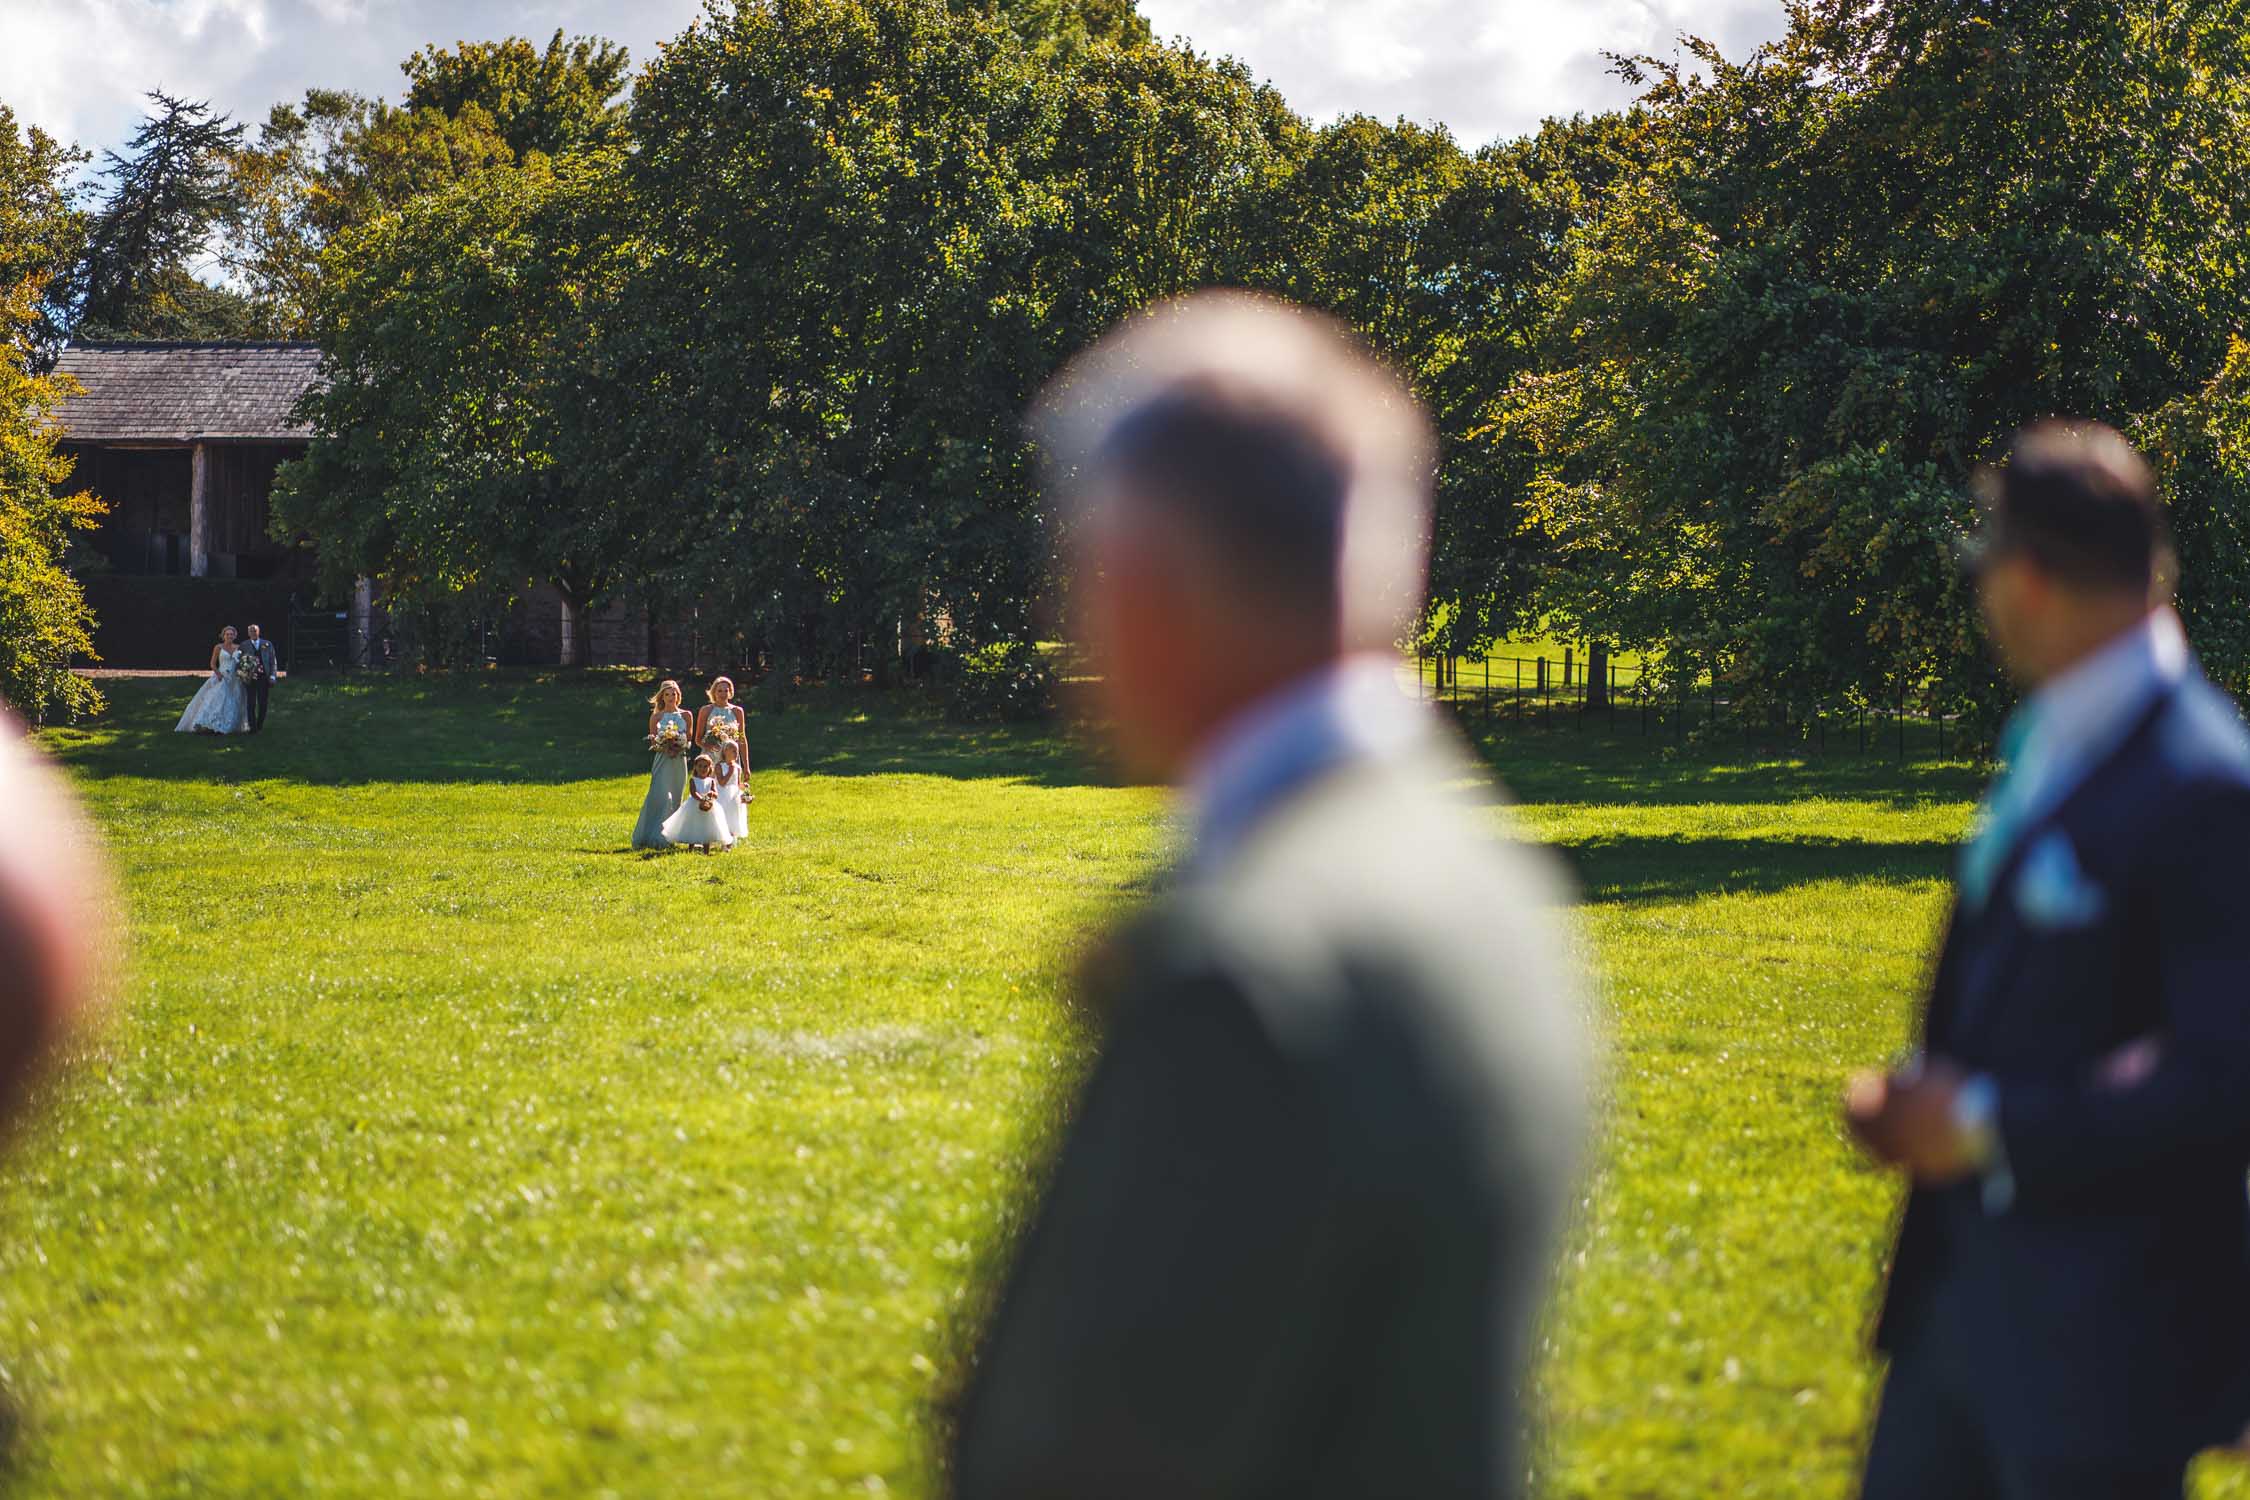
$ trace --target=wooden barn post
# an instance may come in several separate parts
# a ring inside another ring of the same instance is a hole
[[[208,577],[210,544],[209,447],[199,441],[192,447],[189,532],[190,574],[195,577]]]

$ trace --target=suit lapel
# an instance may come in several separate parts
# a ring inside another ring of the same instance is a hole
[[[2121,741],[2056,804],[2025,825],[1996,873],[1982,911],[1969,915],[1956,908],[1956,925],[1967,915],[1969,925],[1956,954],[1950,954],[1952,973],[1941,971],[1938,983],[1942,993],[1949,978],[1954,996],[1946,1036],[1956,1044],[1987,1019],[2000,977],[2008,972],[2031,933],[2013,911],[2014,885],[2024,861],[2038,843],[2069,822],[2074,811],[2101,789],[2141,744],[2173,700],[2177,688],[2167,687],[2156,695]],[[2002,902],[2010,903],[2010,911],[2001,912]]]

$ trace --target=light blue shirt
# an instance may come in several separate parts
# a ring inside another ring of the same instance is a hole
[[[1261,700],[1224,725],[1195,758],[1187,786],[1194,827],[1190,872],[1209,872],[1225,861],[1262,818],[1310,781],[1350,763],[1408,754],[1431,733],[1432,712],[1400,690],[1398,662],[1387,656],[1367,655],[1350,658],[1308,675]]]
[[[2026,831],[2063,802],[2101,761],[2116,750],[2157,697],[2186,678],[2193,664],[2190,649],[2177,616],[2165,607],[2044,685],[2012,714],[1999,742],[2004,769],[1991,785],[1960,856],[1958,878],[1963,902],[1980,912],[1992,897],[1992,884]]]

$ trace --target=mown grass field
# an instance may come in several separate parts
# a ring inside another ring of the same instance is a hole
[[[116,683],[107,719],[43,736],[95,809],[121,871],[130,958],[120,1006],[0,1173],[0,1369],[23,1418],[8,1458],[19,1495],[793,1496],[931,1492],[924,1434],[973,1273],[1085,1048],[1059,997],[1079,935],[1143,890],[1173,837],[1158,793],[1111,785],[1052,737],[948,728],[869,696],[755,717],[752,837],[731,855],[642,858],[624,848],[646,778],[635,680],[596,672],[575,678],[285,682],[265,737],[217,743],[168,733],[191,683]],[[1512,820],[1574,863],[1587,898],[1580,930],[1608,1032],[1606,1132],[1555,1312],[1546,1371],[1545,1491],[1558,1496],[1848,1495],[1871,1384],[1859,1343],[1894,1196],[1855,1164],[1832,1122],[1840,1077],[1899,1048],[1976,778],[1968,765],[1719,760],[1587,731],[1514,732],[1489,748],[1522,802]],[[2215,1465],[2199,1496],[2250,1496],[2238,1473]]]

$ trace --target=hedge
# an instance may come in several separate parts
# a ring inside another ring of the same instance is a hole
[[[101,666],[116,668],[198,668],[207,665],[210,651],[224,625],[233,624],[240,630],[254,620],[274,642],[286,669],[291,595],[303,586],[281,581],[219,579],[156,575],[96,574],[80,580],[96,620],[94,635]]]

